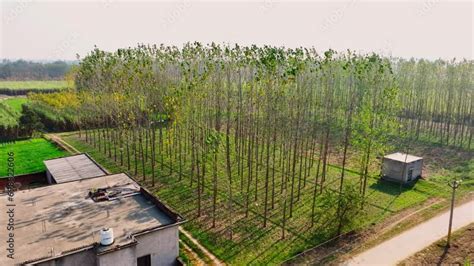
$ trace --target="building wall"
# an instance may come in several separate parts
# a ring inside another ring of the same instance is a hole
[[[160,230],[140,236],[136,238],[138,242],[136,254],[137,258],[143,256],[150,254],[151,256],[151,264],[154,265],[163,265],[163,266],[176,264],[176,260],[179,254],[179,237],[179,233],[178,226],[175,226]]]
[[[72,254],[68,256],[63,257],[53,260],[38,264],[36,265],[41,266],[93,266],[97,265],[96,256],[94,249],[90,249],[88,250]]]
[[[52,184],[54,183],[53,180],[52,176],[49,170],[47,168],[46,173],[46,175],[48,183],[48,184]]]
[[[137,258],[147,255],[151,255],[151,265],[158,266],[163,266],[176,265],[178,255],[179,255],[179,235],[178,225],[167,228],[136,237],[138,244],[122,249],[97,256],[94,249],[79,252],[60,258],[36,265],[45,266],[104,266],[133,266],[137,265]]]
[[[384,177],[389,179],[392,180],[400,182],[404,182],[403,173],[404,169],[403,168],[403,163],[400,162],[387,159],[383,159],[382,173]]]
[[[30,174],[18,175],[14,177],[14,181],[18,186],[19,184],[19,190],[29,189],[30,188],[40,186],[47,185],[47,182],[45,172],[41,172],[39,173],[34,173]],[[0,178],[0,190],[3,191],[8,184],[8,178]]]
[[[422,175],[423,160],[419,160],[414,162],[409,166],[412,166],[414,170],[413,171],[413,176],[414,178],[419,177],[423,176]]]
[[[97,266],[133,266],[137,265],[136,254],[136,245],[129,247],[101,255],[97,257]]]

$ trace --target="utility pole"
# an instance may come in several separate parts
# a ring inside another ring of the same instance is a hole
[[[451,207],[450,214],[449,227],[448,232],[447,243],[446,245],[449,249],[450,245],[451,231],[452,225],[453,213],[455,196],[455,192],[457,188],[458,188],[462,181],[463,180],[453,180],[450,182],[448,182],[448,184],[452,189]]]

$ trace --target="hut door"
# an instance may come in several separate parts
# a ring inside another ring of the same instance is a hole
[[[408,170],[408,174],[407,181],[411,181],[413,176],[413,168],[411,168]]]

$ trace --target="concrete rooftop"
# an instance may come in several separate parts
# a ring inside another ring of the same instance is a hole
[[[157,205],[149,200],[134,181],[125,174],[116,174],[43,187],[15,192],[15,259],[14,263],[20,263],[25,261],[47,257],[57,256],[66,251],[92,245],[99,242],[99,230],[104,227],[113,228],[115,243],[106,248],[112,248],[133,242],[129,236],[138,232],[177,222]],[[134,195],[107,201],[95,202],[87,196],[90,188],[125,187],[138,191]],[[6,227],[6,215],[0,215],[0,234],[5,239],[8,234]],[[0,197],[1,213],[6,213],[7,196],[3,193]],[[0,257],[0,265],[13,265],[12,261],[4,255]]]
[[[397,152],[395,153],[384,156],[384,158],[396,161],[404,162],[409,163],[419,160],[423,159],[422,157],[418,157],[413,155]]]
[[[81,154],[43,161],[46,167],[51,174],[56,183],[62,183],[66,182],[79,180],[85,178],[95,177],[99,176],[103,176],[107,174],[104,170],[85,154]]]

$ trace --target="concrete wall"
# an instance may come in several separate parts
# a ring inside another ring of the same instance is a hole
[[[63,257],[53,260],[38,264],[36,265],[43,266],[93,266],[97,265],[96,256],[94,249],[89,249],[91,250],[84,251],[67,256]]]
[[[42,263],[36,265],[47,266],[96,266],[133,266],[137,265],[137,258],[147,255],[151,255],[151,265],[158,266],[165,266],[176,265],[179,252],[179,233],[178,226],[174,226],[136,237],[138,244],[123,249],[100,255],[96,255],[95,249],[92,249],[69,255],[58,259]]]
[[[14,182],[18,184],[19,186],[19,190],[29,189],[29,188],[46,185],[48,184],[46,178],[45,172],[39,172],[41,173],[36,173],[20,175],[14,177]],[[8,178],[4,177],[6,178],[0,178],[0,191],[4,191],[6,186],[8,185]]]
[[[48,183],[48,184],[52,184],[54,183],[53,180],[52,176],[49,170],[46,170],[46,175]]]
[[[413,178],[421,177],[422,176],[423,160],[419,160],[410,164],[409,167],[413,167]]]
[[[384,177],[390,180],[401,182],[404,182],[403,177],[403,172],[404,170],[403,163],[400,162],[387,159],[383,159],[382,173]]]
[[[112,252],[101,255],[97,257],[97,266],[133,266],[137,265],[136,248],[136,246],[133,246],[126,248]]]
[[[151,265],[161,265],[165,266],[170,265],[175,265],[179,252],[178,240],[179,236],[178,226],[174,226],[168,228],[156,231],[145,235],[139,236],[137,238],[138,243],[136,256],[137,258],[146,255],[151,254]]]

